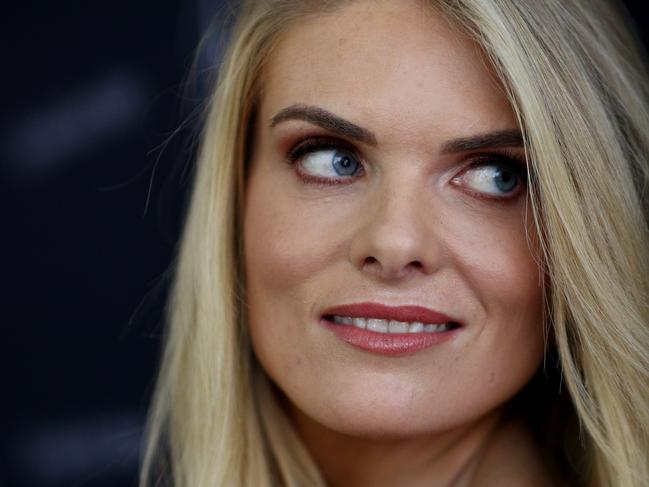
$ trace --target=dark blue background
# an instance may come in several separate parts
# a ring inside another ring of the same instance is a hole
[[[198,42],[219,7],[219,1],[185,0],[95,2],[12,2],[1,5],[2,107],[0,114],[1,288],[2,316],[0,450],[0,486],[135,485],[142,426],[152,387],[160,344],[160,317],[166,291],[165,273],[175,249],[193,152],[194,137],[206,79],[213,67],[206,61],[216,46],[210,45],[196,67],[199,74],[189,74]]]
[[[219,0],[148,0],[99,2],[5,2],[1,8],[2,109],[0,113],[1,291],[1,356],[0,486],[109,486],[135,485],[142,426],[157,364],[161,331],[161,311],[167,289],[166,272],[176,246],[194,151],[197,117],[222,35],[214,34],[196,65],[196,74],[189,74],[198,42],[217,12],[223,12]],[[643,30],[647,24],[640,1],[628,5]]]

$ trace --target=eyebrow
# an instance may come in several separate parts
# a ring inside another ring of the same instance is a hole
[[[374,133],[367,129],[341,118],[322,108],[314,106],[300,105],[292,105],[282,110],[272,117],[270,126],[273,127],[282,122],[290,120],[302,120],[319,126],[325,129],[350,139],[365,143],[372,146],[377,146],[377,139]]]
[[[376,135],[371,131],[342,118],[320,107],[297,104],[282,109],[271,118],[270,128],[282,122],[293,120],[302,120],[319,126],[327,130],[348,138],[374,146],[378,145]],[[449,140],[442,145],[441,153],[457,153],[489,148],[522,147],[524,143],[521,131],[517,129],[511,129],[485,133]]]
[[[456,153],[465,152],[488,148],[524,147],[524,140],[521,131],[517,129],[508,129],[459,138],[448,141],[443,144],[441,151],[443,153]]]

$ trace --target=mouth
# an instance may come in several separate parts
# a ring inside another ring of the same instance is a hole
[[[355,347],[370,352],[383,355],[402,355],[412,353],[442,343],[455,337],[463,326],[460,322],[446,315],[426,308],[415,306],[406,306],[392,307],[374,303],[351,304],[328,309],[321,317],[321,324],[333,332],[335,336]]]
[[[445,332],[459,328],[461,326],[458,322],[451,321],[440,323],[426,323],[418,321],[408,322],[376,318],[356,317],[336,315],[324,315],[323,318],[333,324],[352,326],[362,330],[367,330],[375,333],[388,334],[438,333]]]

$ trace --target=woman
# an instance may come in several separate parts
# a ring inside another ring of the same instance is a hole
[[[648,134],[646,74],[625,20],[611,2],[596,0],[526,2],[385,0],[329,1],[254,0],[243,5],[209,110],[171,301],[168,335],[152,411],[141,484],[167,480],[178,486],[219,485],[581,485],[635,487],[649,485],[649,335]]]

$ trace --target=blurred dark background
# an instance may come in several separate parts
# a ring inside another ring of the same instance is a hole
[[[115,0],[111,2],[2,2],[2,109],[0,113],[0,171],[2,268],[1,369],[3,378],[0,429],[0,486],[135,486],[142,429],[157,364],[161,332],[161,315],[167,290],[166,274],[177,242],[207,80],[214,74],[222,35],[218,28],[208,39],[200,56],[195,57],[197,45],[216,16],[229,12],[218,0],[148,0],[133,2]],[[646,8],[640,0],[627,3],[646,40]]]
[[[167,288],[165,274],[176,246],[184,199],[188,188],[194,141],[207,80],[215,70],[219,36],[216,32],[195,61],[198,43],[216,14],[227,13],[218,0],[174,0],[117,1],[105,2],[67,1],[3,2],[1,7],[2,107],[0,114],[0,168],[2,275],[1,361],[0,486],[135,486],[142,429],[157,364],[161,332],[161,312]]]

